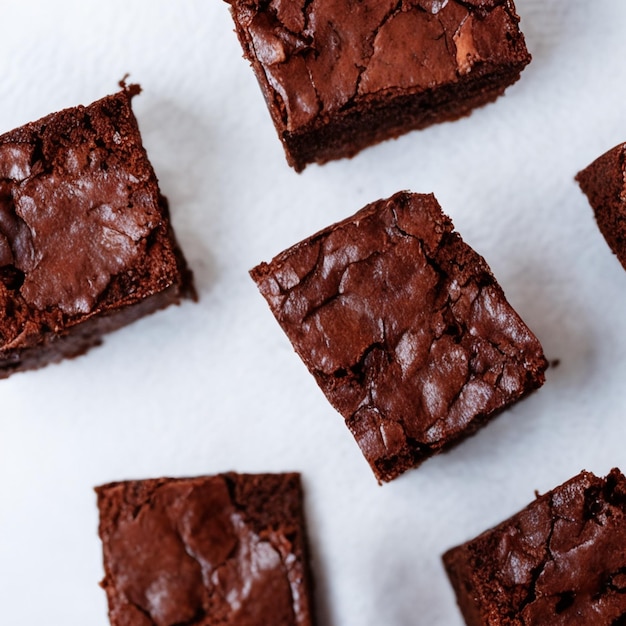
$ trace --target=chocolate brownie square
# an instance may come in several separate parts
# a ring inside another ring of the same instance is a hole
[[[244,54],[253,67],[290,165],[300,172],[309,163],[352,156],[367,146],[434,123],[456,119],[495,99],[520,77],[520,73],[530,61],[513,0],[403,0],[229,0],[229,4]]]
[[[99,533],[103,543],[105,577],[102,583],[108,598],[111,626],[313,626],[314,622],[300,479],[298,474],[266,474],[252,475],[228,473],[214,476],[177,479],[166,478],[113,483],[96,488],[100,517]]]
[[[156,177],[147,157],[131,107],[131,98],[139,92],[138,86],[124,86],[123,90],[89,105],[64,110],[0,136],[0,378],[80,354],[100,342],[101,335],[162,307],[178,302],[183,295],[193,295],[192,278],[173,234],[165,198],[160,194]]]
[[[351,217],[320,232],[251,270],[251,275],[292,344],[333,406],[341,413],[379,481],[388,481],[469,435],[503,409],[543,384],[547,364],[538,340],[511,307],[483,258],[463,242],[433,196],[401,192],[386,200],[375,201]]]
[[[615,468],[604,480],[585,471],[552,491],[540,497],[519,513],[476,538],[447,552],[443,559],[467,626],[618,626],[626,624],[626,478]]]
[[[582,190],[587,196],[594,211],[598,226],[612,251],[626,270],[626,144],[620,144],[597,159],[585,169],[577,174],[576,178]]]

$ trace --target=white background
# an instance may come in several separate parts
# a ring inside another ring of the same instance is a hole
[[[368,149],[353,159],[310,167],[299,176],[288,167],[255,78],[241,54],[227,6],[218,0],[3,0],[0,45],[0,133],[64,107],[89,102],[117,90],[117,82],[127,71],[145,90],[133,103],[147,150],[170,203],[179,240],[195,273],[201,301],[168,309],[109,336],[103,346],[78,359],[0,381],[0,624],[10,626],[106,626],[106,600],[97,583],[103,575],[93,486],[117,479],[207,474],[228,470],[253,472],[295,470],[303,472],[321,626],[460,626],[462,622],[440,561],[441,553],[516,512],[533,498],[533,490],[546,491],[585,468],[601,474],[626,462],[625,384],[626,369],[626,274],[606,245],[572,176],[606,150],[626,139],[626,3],[622,0],[517,0],[533,62],[503,99],[456,123],[442,125]],[[542,341],[548,358],[561,360],[541,391],[502,415],[477,436],[388,485],[379,487],[341,418],[326,401],[276,323],[246,271],[317,230],[401,189],[434,193],[467,242],[485,256],[511,302]]]

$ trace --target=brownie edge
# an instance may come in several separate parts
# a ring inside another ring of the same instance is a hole
[[[445,553],[443,561],[467,626],[619,626],[626,623],[626,479],[617,468],[604,479],[585,471],[537,499],[517,514],[476,538]]]
[[[315,622],[300,475],[295,473],[277,474],[225,474],[191,478],[164,478],[110,483],[96,488],[100,516],[99,533],[102,540],[105,576],[101,584],[107,594],[111,626],[304,626],[314,626]]]
[[[543,384],[547,364],[540,343],[509,304],[484,259],[464,243],[433,196],[403,192],[371,204],[347,219],[327,228],[252,269],[250,274],[291,343],[332,405],[340,412],[379,481],[389,481],[474,433],[498,413]]]

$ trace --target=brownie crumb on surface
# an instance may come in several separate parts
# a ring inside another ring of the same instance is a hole
[[[157,180],[143,147],[137,123],[131,109],[131,98],[139,91],[135,85],[91,104],[63,110],[0,136],[0,378],[80,354],[99,342],[102,334],[179,300],[183,296],[194,296],[192,278],[173,233],[169,219],[167,202],[159,191]]]
[[[212,476],[176,479],[164,478],[113,483],[96,488],[100,517],[99,533],[103,543],[105,577],[102,583],[108,598],[111,626],[315,626],[300,479],[299,474],[242,474],[228,473]]]
[[[341,413],[379,481],[388,481],[476,431],[503,409],[543,384],[547,364],[540,343],[509,304],[483,258],[463,242],[433,196],[401,192],[386,200],[376,201],[347,219],[320,232],[251,270],[251,275],[289,339],[332,405]]]
[[[618,626],[626,623],[626,480],[619,470],[614,469],[604,480],[584,471],[567,482],[537,499],[519,513],[476,538],[447,552],[442,558],[456,593],[459,605],[468,626]]]
[[[521,72],[530,60],[513,0],[434,1],[356,0],[226,0],[230,5],[239,39],[261,87],[290,165],[299,172],[309,163],[352,156],[367,146],[434,123],[456,119],[495,99],[520,77]]]

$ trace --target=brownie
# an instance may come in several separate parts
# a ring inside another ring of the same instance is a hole
[[[571,626],[575,625],[616,626],[626,624],[626,479],[616,468],[605,478],[599,478],[585,471],[552,491],[540,497],[519,513],[476,538],[447,552],[443,559],[467,626]]]
[[[99,533],[103,543],[105,577],[102,583],[108,598],[111,626],[312,626],[314,622],[300,479],[298,474],[266,474],[252,475],[228,473],[214,476],[177,479],[166,478],[113,483],[96,488],[100,517]]]
[[[239,40],[259,82],[290,165],[300,172],[308,163],[352,156],[367,146],[434,123],[456,119],[495,99],[519,78],[521,72],[531,59],[519,26],[519,18],[512,0],[247,0],[225,0],[230,4]]]
[[[99,342],[102,334],[179,300],[183,295],[193,295],[192,279],[170,225],[167,202],[159,191],[157,179],[147,157],[131,107],[131,98],[139,92],[138,86],[124,86],[121,91],[87,106],[80,106],[55,113],[0,136],[0,378],[80,354]]]
[[[578,182],[582,190],[587,196],[594,211],[597,223],[610,248],[616,255],[622,265],[626,270],[626,144],[621,144],[604,154],[576,176]]]
[[[538,340],[511,307],[483,258],[463,242],[433,196],[401,192],[386,200],[376,201],[347,219],[320,232],[251,270],[251,275],[292,344],[333,406],[341,413],[379,481],[390,480],[469,435],[500,411],[542,384],[547,363]]]

